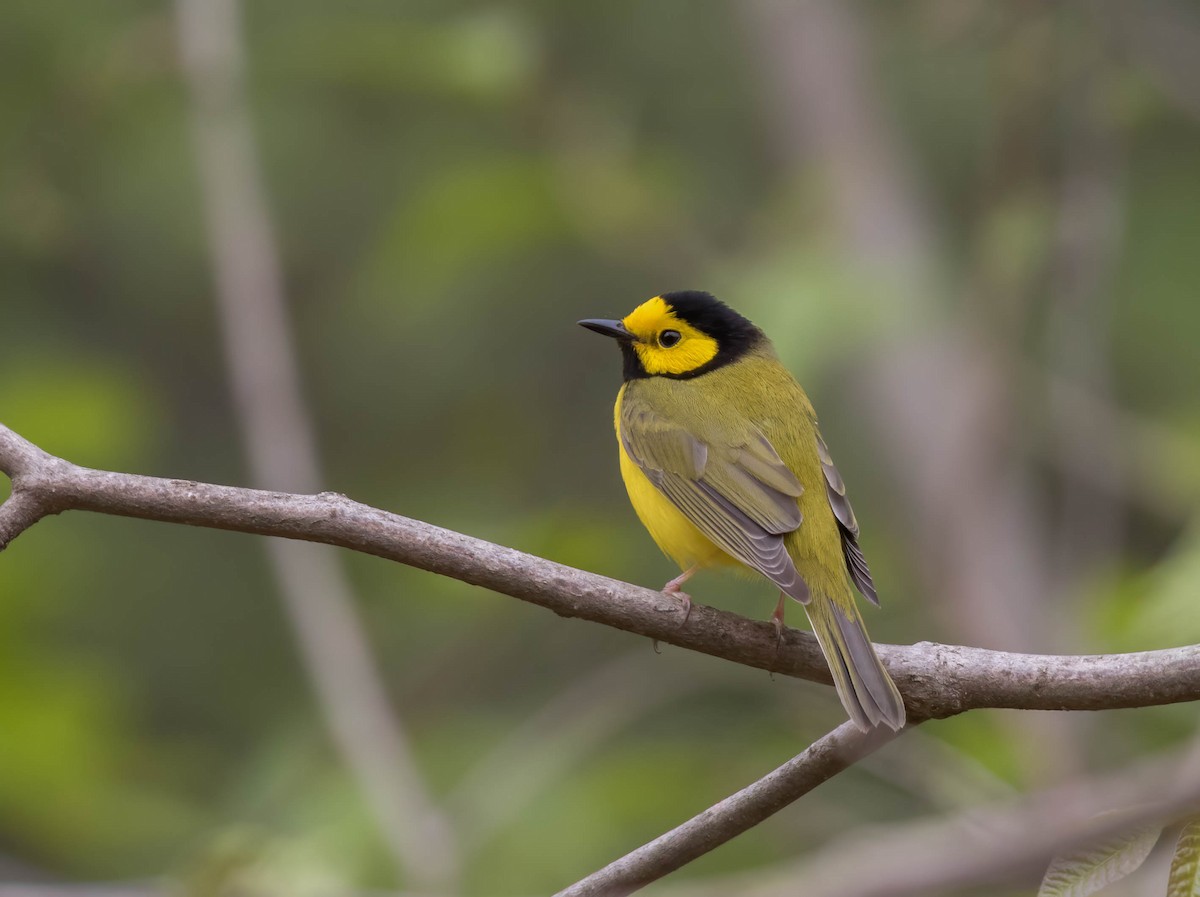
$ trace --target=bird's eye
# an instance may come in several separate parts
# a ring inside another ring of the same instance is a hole
[[[681,339],[681,335],[678,331],[672,330],[664,330],[658,337],[659,345],[665,348],[669,348],[675,346]]]

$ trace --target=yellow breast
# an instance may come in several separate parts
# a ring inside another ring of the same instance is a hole
[[[617,397],[614,422],[617,432],[621,474],[632,505],[639,519],[663,552],[671,558],[684,570],[696,565],[703,567],[722,565],[745,566],[724,552],[699,531],[674,504],[662,495],[625,451],[620,438],[620,410],[625,387],[623,386]]]

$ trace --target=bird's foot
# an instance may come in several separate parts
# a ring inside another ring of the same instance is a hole
[[[662,593],[679,598],[684,612],[684,616],[680,626],[684,626],[689,620],[693,604],[691,596],[682,591],[682,585],[690,579],[697,569],[697,566],[692,566],[664,585]]]
[[[775,610],[771,616],[771,621],[776,629],[776,656],[780,653],[783,644],[785,624],[784,620],[785,616],[785,606],[787,595],[781,592],[780,597]]]
[[[662,589],[663,593],[674,597],[680,601],[684,614],[683,619],[680,624],[681,627],[687,624],[693,607],[693,602],[690,595],[682,591],[680,584],[673,580]]]

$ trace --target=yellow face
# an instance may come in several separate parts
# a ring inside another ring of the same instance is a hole
[[[641,305],[622,320],[625,327],[636,338],[632,345],[646,373],[652,375],[678,375],[688,373],[712,361],[717,355],[719,348],[717,341],[676,316],[663,298],[654,297]]]

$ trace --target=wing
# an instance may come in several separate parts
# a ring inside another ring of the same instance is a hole
[[[733,557],[764,575],[784,592],[804,604],[809,600],[808,589],[785,548],[783,536],[799,527],[803,518],[797,501],[804,489],[764,435],[749,423],[732,437],[715,444],[703,440],[644,400],[629,395],[628,389],[621,404],[620,437],[624,450],[657,489],[677,507],[707,538]]]
[[[828,499],[838,523],[843,552],[849,574],[860,592],[865,598],[878,606],[879,600],[866,560],[858,544],[859,527],[852,508],[846,496],[846,489],[843,479],[834,464],[824,440],[818,432],[817,437],[818,449],[825,481]]]

